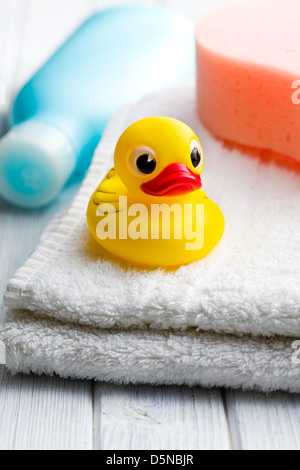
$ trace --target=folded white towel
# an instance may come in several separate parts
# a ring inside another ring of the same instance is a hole
[[[300,175],[271,163],[263,163],[256,151],[249,151],[227,146],[210,135],[201,125],[196,115],[193,87],[185,87],[178,90],[151,95],[130,110],[124,110],[114,118],[95,154],[91,168],[79,193],[68,212],[61,221],[57,220],[47,229],[36,251],[10,282],[6,293],[7,316],[0,337],[6,343],[7,365],[12,371],[56,373],[64,377],[84,377],[120,382],[136,382],[220,385],[268,390],[278,389],[300,391],[300,366],[292,363],[292,343],[300,334],[299,244],[300,222],[299,202],[300,190]],[[136,268],[115,260],[92,239],[86,226],[85,211],[92,193],[113,163],[113,150],[120,133],[133,121],[150,115],[167,115],[183,120],[195,130],[202,143],[206,157],[203,184],[208,196],[220,205],[226,218],[226,231],[222,241],[210,256],[199,262],[171,271]]]

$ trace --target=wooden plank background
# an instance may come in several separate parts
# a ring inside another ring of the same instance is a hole
[[[238,391],[210,390],[182,387],[117,386],[108,384],[77,381],[66,381],[55,377],[11,376],[0,365],[0,449],[87,449],[137,449],[211,449],[300,449],[300,396],[280,393],[268,395]],[[63,41],[87,16],[104,7],[128,2],[124,0],[0,0],[0,79],[6,88],[6,103],[0,103],[0,134],[6,131],[6,114],[14,93]],[[54,204],[46,209],[30,212],[12,208],[0,198],[0,298],[2,299],[6,284],[16,270],[29,256],[45,226],[57,211],[71,199],[79,187],[75,182],[65,190]],[[156,2],[175,8],[194,20],[210,8],[227,0],[157,0]],[[0,317],[3,315],[3,303],[1,303]]]

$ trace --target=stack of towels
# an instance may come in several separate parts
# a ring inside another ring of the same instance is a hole
[[[32,256],[9,283],[6,295],[6,318],[0,333],[0,339],[6,343],[6,366],[13,372],[57,374],[63,377],[84,378],[124,383],[178,384],[237,387],[267,391],[279,389],[300,392],[300,367],[295,348],[300,337],[300,255],[299,244],[300,222],[300,175],[296,168],[291,169],[265,158],[265,152],[239,148],[215,139],[201,124],[196,114],[195,91],[191,85],[178,89],[149,96],[136,105],[120,112],[110,124],[95,154],[92,165],[79,193],[69,209],[50,224]],[[92,193],[113,164],[114,147],[121,132],[131,123],[141,118],[160,115],[170,116],[184,121],[195,130],[203,146],[205,157],[202,188],[222,208],[226,221],[226,230],[222,241],[206,259],[174,270],[136,268],[118,260],[103,250],[92,238],[86,224],[86,208]]]

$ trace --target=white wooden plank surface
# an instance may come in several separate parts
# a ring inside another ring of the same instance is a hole
[[[96,449],[248,449],[253,448],[274,449],[279,448],[300,449],[300,396],[291,396],[286,394],[262,395],[253,393],[209,391],[198,388],[190,389],[183,387],[119,387],[108,384],[92,384],[88,382],[64,381],[57,378],[26,376],[11,377],[0,366],[0,449],[91,449],[94,441]],[[12,94],[47,58],[53,51],[87,15],[97,9],[118,4],[126,4],[127,0],[16,0],[0,0],[0,79],[6,82],[9,100]],[[0,199],[0,300],[9,279],[31,252],[48,220],[72,197],[77,188],[76,183],[62,193],[61,197],[47,209],[31,212],[14,209]],[[156,0],[179,10],[194,20],[209,8],[227,0]],[[0,133],[6,128],[3,116],[9,103],[0,106]],[[0,317],[4,311],[1,304]]]
[[[87,450],[93,449],[92,411],[92,388],[90,382],[65,381],[55,377],[46,377],[24,376],[20,375],[13,377],[9,375],[1,367],[0,374],[0,450],[24,450],[28,449],[37,450],[74,450],[78,449]]]
[[[225,450],[230,449],[230,437],[220,390],[204,390],[200,388],[174,387],[124,386],[119,386],[101,383],[95,385],[94,408],[95,436],[95,448],[105,450],[124,450],[128,449],[145,450],[206,450],[210,449]]]
[[[292,395],[284,393],[275,393],[267,395],[258,393],[237,391],[230,391],[226,393],[229,422],[235,448],[243,450],[300,450],[300,395]]]

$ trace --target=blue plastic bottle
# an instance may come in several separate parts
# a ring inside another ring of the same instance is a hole
[[[109,119],[121,107],[140,98],[146,93],[167,86],[173,86],[194,76],[194,37],[193,24],[173,11],[162,7],[148,5],[115,8],[98,13],[83,24],[80,28],[36,74],[25,86],[16,98],[11,115],[12,128],[0,143],[0,195],[18,206],[33,208],[43,206],[55,198],[76,169],[83,171],[88,165]]]

